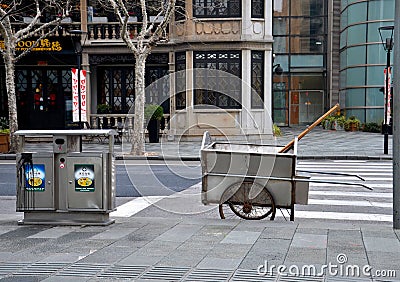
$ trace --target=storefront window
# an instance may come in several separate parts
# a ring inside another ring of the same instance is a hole
[[[251,102],[252,108],[263,108],[264,96],[264,51],[252,51],[251,54],[252,58],[251,59],[251,84],[252,88],[251,97]]]
[[[251,3],[251,17],[254,18],[264,18],[264,0],[252,0]]]
[[[186,106],[186,76],[185,72],[186,68],[186,56],[185,52],[179,52],[181,53],[176,53],[175,59],[176,73],[177,71],[175,78],[175,92],[176,109],[184,109]]]
[[[209,52],[194,52],[194,68],[198,69],[194,78],[195,91],[194,104],[198,106],[212,105],[221,108],[241,108],[241,55],[240,51],[211,51]]]
[[[241,0],[193,0],[193,12],[194,16],[199,17],[241,17]]]

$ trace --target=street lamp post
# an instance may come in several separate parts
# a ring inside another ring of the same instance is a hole
[[[387,54],[385,73],[385,83],[384,87],[385,93],[384,92],[385,97],[384,110],[384,123],[382,128],[384,136],[384,154],[388,154],[388,146],[389,124],[390,120],[387,119],[390,113],[388,107],[390,104],[389,93],[391,85],[389,80],[390,64],[390,55],[393,48],[393,34],[394,26],[383,26],[378,28],[378,29],[383,47]],[[383,33],[389,33],[390,35],[389,37],[385,37],[385,41],[383,38]]]
[[[81,42],[82,38],[82,36],[84,36],[83,41],[86,41],[86,38],[87,32],[80,30],[68,30],[69,33],[73,42],[74,51],[77,56],[77,73],[78,81],[77,85],[78,91],[78,114],[79,116],[78,121],[78,125],[79,129],[83,129],[81,116],[82,112],[82,107],[81,102],[82,104],[81,95],[81,79],[80,75],[81,71],[81,63],[83,47]],[[80,151],[82,151],[82,140],[80,136]]]

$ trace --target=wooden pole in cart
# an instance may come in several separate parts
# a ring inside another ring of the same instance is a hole
[[[306,129],[298,135],[298,141],[308,133],[316,126],[325,118],[329,115],[334,112],[339,108],[339,104],[337,104],[334,106],[328,111],[314,122],[314,123],[307,127],[307,129]],[[288,151],[294,145],[295,139],[291,140],[286,146],[279,151],[279,153],[284,153]]]

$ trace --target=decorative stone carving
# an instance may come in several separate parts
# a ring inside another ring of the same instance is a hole
[[[256,34],[261,34],[263,29],[263,25],[259,22],[254,22],[253,25],[253,32]]]
[[[213,34],[217,35],[222,33],[223,34],[236,34],[240,32],[240,21],[207,21],[205,22],[199,22],[195,23],[195,29],[197,34],[199,35],[204,34],[208,35]]]

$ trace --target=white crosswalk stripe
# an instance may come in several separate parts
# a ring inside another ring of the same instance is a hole
[[[310,183],[309,200],[308,205],[296,205],[295,214],[295,219],[321,219],[338,220],[361,221],[392,222],[393,197],[392,190],[393,185],[392,172],[392,161],[373,161],[353,160],[349,161],[343,160],[326,161],[312,160],[299,160],[297,167],[298,170],[302,170],[326,172],[335,172],[356,174],[367,180],[363,183],[374,189],[373,191],[369,191],[361,187],[353,186],[331,184],[315,183]],[[348,176],[330,175],[320,174],[321,175],[312,174],[312,179],[325,181],[360,182],[358,179]]]

